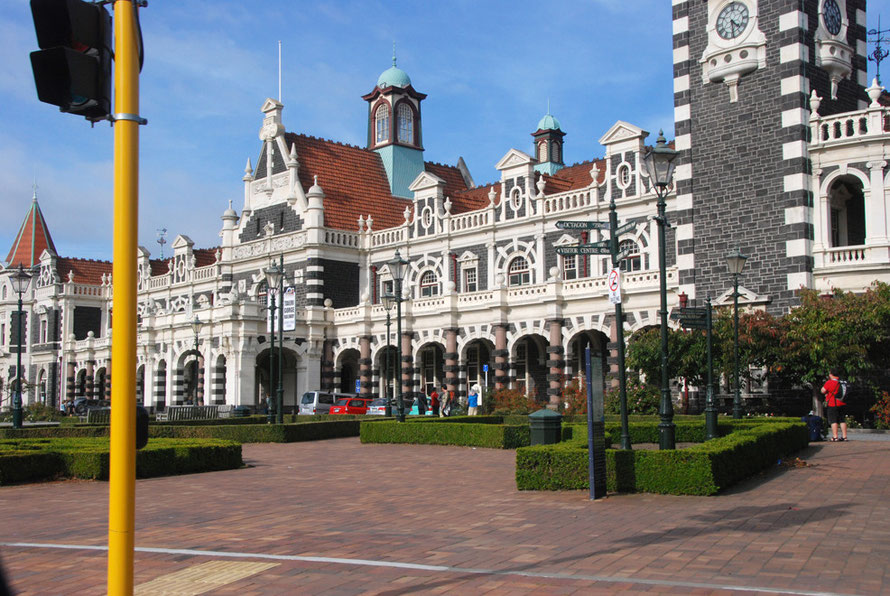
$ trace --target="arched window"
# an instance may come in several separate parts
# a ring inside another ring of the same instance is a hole
[[[556,162],[560,162],[560,146],[558,142],[554,142],[552,146],[552,156],[551,161]]]
[[[376,130],[376,141],[378,144],[389,140],[390,122],[390,112],[388,104],[384,103],[379,106],[375,114]]]
[[[538,157],[538,161],[542,162],[546,162],[548,153],[547,150],[547,140],[542,140],[538,145],[538,149],[539,153]]]
[[[414,144],[414,134],[413,111],[407,104],[403,103],[398,106],[398,141],[400,142]]]
[[[523,257],[515,257],[510,263],[508,267],[508,286],[520,286],[530,284],[530,275],[528,261]]]
[[[421,297],[431,297],[439,294],[439,286],[436,274],[432,271],[427,271],[423,273],[420,282],[420,289]]]
[[[629,272],[642,270],[642,259],[640,254],[639,247],[635,241],[631,239],[620,241],[619,246],[619,252],[627,250],[628,256],[622,260],[620,266],[623,271],[627,271]]]

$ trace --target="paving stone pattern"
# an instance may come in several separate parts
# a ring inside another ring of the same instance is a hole
[[[821,443],[800,453],[807,467],[780,466],[717,497],[616,495],[591,503],[586,492],[517,492],[514,479],[514,452],[441,446],[362,445],[354,438],[309,443],[244,445],[247,469],[142,480],[137,483],[137,548],[161,548],[164,552],[136,552],[135,584],[143,584],[221,560],[279,564],[201,593],[250,595],[267,594],[571,594],[658,593],[662,594],[801,593],[881,594],[890,589],[890,443],[854,439],[846,443]],[[11,543],[45,543],[103,547],[107,541],[106,509],[108,486],[105,482],[63,481],[0,488],[4,512],[0,551],[6,571],[17,594],[105,594],[106,552],[99,550],[7,546]],[[227,558],[208,551],[246,554]],[[368,564],[334,559],[365,560]]]

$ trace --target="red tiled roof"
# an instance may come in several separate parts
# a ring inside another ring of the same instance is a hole
[[[599,169],[598,180],[599,184],[605,181],[605,160],[596,160],[578,163],[561,169],[552,176],[543,174],[546,183],[544,190],[546,195],[588,187],[592,182],[590,171],[595,164]]]
[[[219,247],[213,247],[204,249],[192,249],[196,260],[195,267],[202,267],[210,265],[216,262],[216,253]],[[170,270],[170,264],[173,258],[172,254],[169,258],[159,259],[152,259],[149,261],[151,276],[166,275]]]
[[[195,267],[203,267],[216,263],[216,253],[218,249],[216,246],[211,248],[201,249],[193,249],[193,253],[196,259]]]
[[[373,219],[373,231],[398,226],[404,222],[403,212],[405,207],[412,205],[410,200],[393,197],[381,158],[375,151],[295,133],[286,133],[286,143],[288,148],[295,144],[298,158],[300,183],[307,189],[313,185],[313,176],[318,176],[318,183],[324,191],[325,225],[332,228],[353,231],[358,231],[357,221],[360,215],[366,219],[369,214]]]
[[[98,285],[102,283],[102,274],[111,275],[113,266],[111,262],[107,261],[100,261],[85,259],[61,257],[57,259],[57,272],[62,282],[68,282],[69,271],[74,271],[73,282],[79,284],[83,284]]]
[[[444,180],[446,184],[444,191],[446,197],[451,197],[457,193],[468,190],[466,183],[460,171],[457,167],[431,162],[425,162],[425,170],[435,175]]]
[[[500,182],[484,186],[478,187],[458,193],[451,197],[453,203],[451,211],[452,215],[481,209],[489,205],[489,192],[493,187],[497,195],[495,201],[497,204],[500,200],[501,186]]]
[[[35,194],[30,208],[25,218],[6,259],[9,268],[17,267],[20,263],[26,269],[38,264],[40,256],[44,250],[49,249],[55,252],[55,248]]]

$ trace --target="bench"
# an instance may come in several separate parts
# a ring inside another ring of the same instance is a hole
[[[94,408],[87,408],[86,418],[86,422],[90,424],[110,424],[111,418],[110,420],[111,408],[109,407],[102,407]]]
[[[222,417],[220,414],[220,408],[225,406],[210,405],[204,406],[189,406],[182,405],[178,406],[169,406],[162,412],[158,412],[156,416],[156,421],[170,421],[199,420],[216,419]],[[231,414],[231,406],[228,406],[228,413],[226,417]]]

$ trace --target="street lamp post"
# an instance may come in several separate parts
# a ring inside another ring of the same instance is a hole
[[[278,267],[274,264],[265,270],[267,289],[270,299],[270,323],[271,337],[269,373],[269,391],[267,403],[268,409],[268,423],[272,425],[276,420],[275,395],[272,390],[274,377],[275,335],[275,312],[276,308],[275,297],[275,292],[278,287],[282,274]]]
[[[733,403],[733,419],[739,419],[742,417],[741,412],[742,408],[740,390],[739,340],[738,290],[739,277],[743,270],[748,256],[741,253],[740,248],[736,247],[735,251],[726,255],[727,266],[729,271],[733,277],[733,311],[734,333],[734,379],[735,385]]]
[[[660,449],[675,449],[675,426],[673,422],[673,407],[670,391],[668,371],[668,322],[666,268],[666,232],[669,227],[666,217],[666,204],[665,199],[670,187],[675,165],[674,161],[679,153],[667,146],[663,131],[659,131],[659,136],[654,147],[644,156],[643,161],[657,197],[657,215],[656,219],[659,230],[659,258],[661,345],[661,389],[660,422],[658,426]]]
[[[389,262],[390,270],[393,277],[395,300],[397,312],[396,316],[397,330],[397,340],[399,359],[399,365],[397,368],[398,389],[397,396],[398,412],[397,419],[400,423],[405,421],[405,412],[403,396],[403,387],[401,369],[401,351],[402,337],[401,314],[401,304],[404,300],[402,294],[402,284],[406,266],[409,262],[403,259],[397,249],[396,251],[393,260]]]
[[[24,345],[23,330],[23,302],[22,295],[27,290],[31,276],[20,264],[11,277],[13,291],[18,294],[17,328],[18,342],[16,378],[16,384],[13,398],[12,419],[14,428],[22,428],[23,418],[21,390],[22,392],[22,350]]]
[[[391,310],[395,303],[395,297],[391,294],[387,293],[382,296],[383,305],[386,311],[386,337],[385,370],[384,378],[385,378],[384,394],[385,400],[385,416],[392,417],[392,403],[390,393],[390,378],[391,364],[390,359],[391,353],[390,346]]]
[[[196,314],[195,317],[191,324],[194,331],[195,343],[194,347],[195,353],[195,358],[194,387],[193,403],[197,406],[198,404],[198,394],[199,372],[200,363],[199,356],[199,333],[202,323],[198,316]]]

